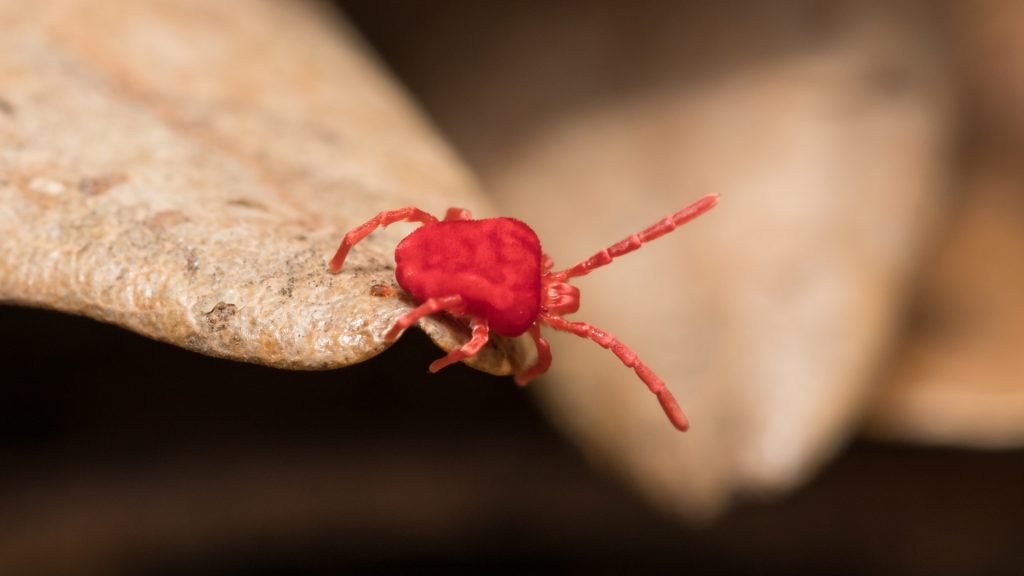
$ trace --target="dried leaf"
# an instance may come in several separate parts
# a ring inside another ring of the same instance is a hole
[[[289,368],[314,369],[344,366],[382,352],[388,345],[381,336],[414,303],[405,298],[376,296],[373,285],[394,285],[392,249],[405,230],[400,225],[360,243],[340,276],[326,274],[326,264],[343,232],[381,210],[414,204],[435,213],[455,204],[486,213],[472,180],[386,76],[381,74],[337,15],[301,2],[172,0],[157,2],[50,0],[31,3],[0,1],[0,238],[0,296],[2,300],[84,314],[207,354]],[[513,371],[507,351],[523,355],[516,343],[490,346],[475,365],[496,374]],[[428,332],[447,349],[464,337],[442,321],[425,320]]]
[[[675,434],[642,384],[607,351],[569,336],[553,336],[554,362],[550,381],[536,384],[554,419],[592,453],[630,477],[664,507],[696,518],[720,511],[735,494],[782,491],[807,479],[855,430],[897,321],[919,250],[940,207],[949,143],[949,94],[928,7],[847,2],[809,10],[800,3],[710,6],[660,4],[643,11],[608,2],[558,18],[509,9],[495,31],[474,36],[497,39],[473,53],[473,61],[449,62],[459,45],[447,46],[419,78],[429,103],[511,214],[532,223],[558,266],[570,265],[706,193],[721,193],[720,207],[683,229],[579,281],[584,305],[577,317],[616,334],[669,383],[694,423],[688,434]],[[472,110],[462,106],[457,82],[428,82],[433,78],[451,78],[454,70],[470,77],[494,70]]]
[[[1019,354],[1024,344],[1024,222],[1024,174],[1021,170],[1024,138],[1024,109],[1020,104],[1024,95],[1024,40],[1019,32],[1024,24],[1024,3],[989,1],[952,4],[957,43],[964,116],[966,177],[957,182],[962,188],[938,250],[922,276],[915,300],[915,316],[895,365],[870,412],[870,431],[878,436],[905,441],[984,447],[1018,447],[1024,445],[1024,358]]]
[[[886,387],[882,388],[870,412],[871,431],[881,437],[913,441],[985,447],[1018,447],[1024,444],[1024,311],[1024,195],[1020,194],[1024,179],[1018,164],[1008,168],[989,161],[975,166],[965,194],[954,212],[955,216],[940,253],[922,278],[916,321]]]

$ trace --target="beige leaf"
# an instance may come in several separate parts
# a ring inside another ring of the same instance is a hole
[[[1021,194],[1024,176],[1017,165],[1010,168],[989,162],[974,167],[966,192],[954,211],[954,219],[940,252],[922,279],[915,322],[886,386],[881,389],[870,413],[870,431],[882,437],[913,441],[982,447],[1018,447],[1024,444],[1024,301],[1024,198]]]
[[[398,226],[370,237],[355,249],[340,276],[326,274],[326,263],[344,232],[380,211],[412,204],[436,213],[453,204],[489,213],[465,170],[372,61],[337,15],[305,2],[169,0],[153,2],[50,0],[28,3],[6,0],[0,6],[0,208],[0,296],[2,300],[84,314],[208,354],[288,368],[315,369],[337,367],[364,360],[388,347],[381,335],[414,303],[405,298],[375,296],[374,285],[394,286],[392,247],[410,228]],[[475,362],[478,367],[498,374],[513,371],[507,351],[523,356],[519,346],[506,342],[490,346]],[[425,320],[428,332],[447,349],[466,335],[437,320]]]
[[[897,440],[991,448],[1024,446],[1024,271],[1024,173],[1021,169],[1024,146],[1024,72],[1023,3],[990,1],[953,4],[964,108],[966,178],[958,179],[959,196],[937,250],[921,278],[915,300],[915,315],[892,371],[870,412],[870,431],[876,435]]]
[[[465,60],[450,61],[459,49],[448,46],[418,70],[418,87],[509,212],[533,224],[559,268],[637,231],[706,192],[721,193],[720,207],[685,228],[579,281],[583,307],[577,316],[617,335],[668,382],[694,423],[689,433],[676,434],[642,384],[606,350],[570,336],[553,336],[554,363],[549,380],[536,383],[554,419],[592,453],[633,480],[664,507],[696,518],[721,511],[734,495],[783,491],[807,479],[856,429],[898,320],[914,265],[941,202],[950,144],[948,89],[928,6],[849,2],[839,3],[727,3],[717,8],[682,3],[637,9],[607,1],[555,16],[506,10],[499,24],[481,17],[477,23],[495,28],[472,38],[496,38]],[[499,70],[478,86],[476,106],[466,108],[451,76],[478,77]]]

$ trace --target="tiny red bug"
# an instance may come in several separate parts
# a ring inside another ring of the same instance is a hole
[[[551,363],[550,346],[540,333],[540,324],[588,338],[612,351],[627,367],[631,367],[655,395],[674,427],[685,431],[689,425],[687,418],[662,380],[638,358],[635,352],[610,334],[587,323],[566,321],[563,317],[579,309],[579,290],[567,282],[608,263],[671,231],[711,209],[719,197],[711,193],[641,231],[562,271],[552,272],[553,262],[541,249],[538,237],[527,224],[512,218],[495,218],[472,220],[468,211],[450,207],[443,222],[414,206],[383,212],[346,234],[329,265],[331,273],[339,272],[351,247],[376,229],[402,220],[424,224],[400,241],[395,253],[397,283],[421,304],[401,317],[384,337],[393,341],[407,328],[425,316],[444,311],[455,316],[469,318],[473,336],[466,344],[431,364],[428,370],[435,372],[453,363],[475,355],[487,342],[490,332],[514,338],[528,331],[536,345],[538,358],[535,364],[514,378],[521,386],[547,371]]]

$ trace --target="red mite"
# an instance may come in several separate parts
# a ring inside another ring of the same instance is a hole
[[[579,290],[567,282],[572,278],[582,276],[643,245],[670,232],[712,208],[719,198],[713,194],[703,197],[641,231],[562,271],[552,272],[553,260],[542,252],[538,237],[527,224],[512,218],[495,218],[472,220],[468,210],[449,208],[443,221],[414,207],[383,212],[346,234],[329,265],[330,273],[340,272],[350,248],[377,228],[401,221],[419,222],[424,224],[400,241],[395,253],[397,283],[421,304],[398,320],[384,338],[394,340],[407,328],[423,317],[443,311],[455,316],[469,318],[472,336],[466,344],[431,364],[428,370],[435,372],[453,363],[475,355],[487,342],[490,332],[503,336],[514,337],[529,332],[536,345],[538,358],[533,366],[515,376],[516,382],[522,386],[548,370],[552,359],[548,342],[540,335],[541,324],[587,338],[612,351],[626,366],[631,368],[656,396],[673,425],[684,432],[689,426],[688,420],[664,383],[631,349],[610,334],[587,323],[567,321],[564,316],[579,309]]]

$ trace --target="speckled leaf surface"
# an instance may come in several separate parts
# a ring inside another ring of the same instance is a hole
[[[360,243],[340,275],[326,274],[326,263],[344,232],[382,210],[413,204],[437,213],[453,204],[488,213],[464,169],[387,77],[380,72],[338,14],[302,2],[173,0],[149,2],[50,0],[29,3],[0,1],[0,246],[0,300],[87,315],[203,353],[287,368],[316,369],[345,366],[385,350],[382,334],[414,303],[400,295],[376,296],[373,285],[394,286],[392,248],[410,228],[399,224]],[[503,341],[488,347],[474,363],[492,373],[508,373],[523,351],[514,343]],[[441,346],[450,349],[466,337],[460,324],[427,319],[422,325]]]

